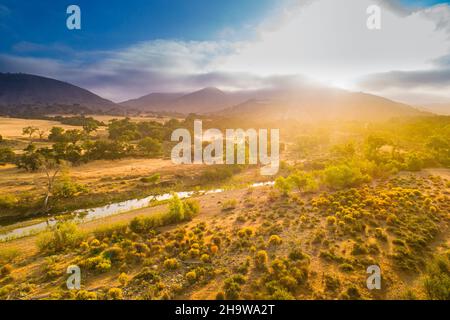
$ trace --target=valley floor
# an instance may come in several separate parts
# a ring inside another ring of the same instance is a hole
[[[388,180],[350,190],[309,194],[294,193],[283,197],[272,187],[240,189],[197,197],[201,212],[190,221],[157,228],[156,232],[134,230],[130,223],[135,217],[151,217],[168,210],[166,204],[133,211],[78,225],[84,237],[82,245],[59,252],[49,253],[38,248],[39,235],[0,243],[0,262],[10,267],[0,275],[0,299],[112,299],[117,298],[134,299],[376,299],[429,298],[429,289],[424,288],[424,279],[428,276],[426,266],[438,254],[448,255],[450,244],[449,216],[450,208],[450,169],[429,169],[415,174],[402,173]],[[82,290],[69,291],[65,286],[67,277],[66,268],[73,264],[80,265],[82,272]],[[382,274],[382,290],[368,290],[366,286],[366,268],[371,265],[380,265]]]

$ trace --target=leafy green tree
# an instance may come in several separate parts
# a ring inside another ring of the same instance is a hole
[[[130,141],[135,140],[140,138],[139,132],[137,130],[137,125],[128,118],[119,120],[115,119],[111,120],[110,124],[108,126],[109,138],[113,140],[122,141]]]
[[[426,145],[431,151],[436,160],[445,165],[450,165],[450,143],[449,138],[442,135],[435,135],[431,137],[430,137]]]
[[[146,155],[151,156],[155,156],[161,153],[162,149],[162,147],[161,143],[157,140],[150,137],[147,137],[138,142],[138,146],[139,150]]]
[[[357,186],[362,183],[370,180],[370,177],[362,174],[360,168],[354,166],[350,166],[346,164],[341,164],[327,167],[324,171],[324,179],[328,186],[334,189],[340,189]]]
[[[288,196],[290,192],[291,192],[293,187],[292,182],[290,179],[282,177],[278,177],[275,181],[275,188],[277,188],[283,196]]]
[[[93,132],[97,130],[99,126],[96,121],[85,121],[87,122],[83,124],[83,128],[84,132],[88,135]]]
[[[7,147],[0,147],[0,165],[3,165],[7,163],[14,163],[15,159],[15,154],[13,150],[11,148]]]
[[[24,169],[27,171],[36,171],[40,169],[44,162],[45,158],[43,154],[36,151],[36,149],[35,145],[31,144],[26,148],[24,150],[25,152],[21,155],[16,158],[16,164],[19,168]]]
[[[65,142],[64,133],[64,129],[60,127],[53,127],[50,131],[50,133],[48,137],[48,140],[54,142]]]

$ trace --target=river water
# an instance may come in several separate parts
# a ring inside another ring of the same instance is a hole
[[[158,202],[168,200],[173,197],[172,193],[166,193],[161,195],[151,196],[140,199],[134,199],[111,204],[96,208],[79,210],[72,212],[74,222],[81,223],[98,219],[130,211],[147,207],[153,202]],[[0,242],[35,234],[45,230],[53,226],[58,222],[54,219],[49,219],[49,220],[24,227],[20,227],[7,232],[0,235]],[[215,189],[211,190],[174,192],[182,199],[189,198],[195,195],[202,195],[216,193],[221,193],[225,191],[224,189]],[[272,181],[268,182],[253,183],[250,187],[256,187],[269,186],[275,183]]]

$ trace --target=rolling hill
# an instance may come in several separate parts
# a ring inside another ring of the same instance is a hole
[[[251,117],[255,120],[273,120],[296,119],[305,121],[326,120],[387,120],[394,117],[413,116],[417,116],[431,114],[419,110],[405,104],[400,103],[381,97],[369,94],[357,92],[349,92],[344,90],[331,88],[308,88],[308,90],[288,91],[273,93],[266,99],[251,99],[232,107],[223,110],[219,112],[222,116],[235,117]]]
[[[30,109],[35,111],[39,110],[44,111],[47,109],[52,112],[62,109],[63,112],[65,108],[82,111],[83,110],[89,110],[95,112],[106,112],[120,109],[118,105],[87,90],[71,84],[50,78],[27,74],[22,74],[0,73],[0,111],[7,114],[9,113],[26,112]]]

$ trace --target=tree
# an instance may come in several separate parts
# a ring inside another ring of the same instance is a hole
[[[49,198],[53,195],[55,183],[57,177],[61,170],[61,164],[56,161],[57,160],[46,158],[43,162],[41,167],[43,171],[45,174],[46,179],[44,187],[45,192],[44,205],[44,211],[48,211],[48,206]]]
[[[42,140],[43,140],[46,132],[46,130],[42,130],[40,128],[37,132],[39,136],[39,139]]]
[[[358,167],[350,166],[346,164],[340,164],[342,165],[328,166],[324,171],[324,175],[325,181],[331,188],[338,189],[353,187],[358,185],[371,179],[367,175],[363,175]]]
[[[37,152],[36,149],[35,145],[31,143],[31,144],[27,146],[28,147],[24,149],[25,152],[21,155],[16,158],[16,165],[20,168],[24,169],[27,171],[36,171],[40,169],[42,165],[45,158],[44,157],[41,153]]]
[[[83,124],[83,128],[84,132],[88,135],[92,132],[96,131],[97,130],[99,126],[98,126],[97,122],[93,121],[85,121],[87,122]]]
[[[53,127],[50,131],[50,133],[48,137],[48,140],[54,142],[64,142],[64,129],[60,127]]]
[[[23,128],[22,133],[23,135],[27,135],[31,141],[33,136],[33,135],[39,131],[39,128],[31,126],[30,126]]]
[[[57,180],[54,184],[53,191],[53,196],[60,198],[70,198],[87,191],[87,189],[85,186],[75,182],[71,177],[67,166],[61,166],[61,172]]]
[[[0,165],[3,165],[7,163],[13,163],[15,159],[15,154],[11,148],[7,147],[1,147],[0,150]]]
[[[291,180],[280,176],[275,181],[275,188],[276,188],[280,191],[283,196],[288,196],[289,194],[292,190],[292,184]]]
[[[436,135],[431,137],[430,136],[427,146],[431,151],[436,160],[445,165],[450,165],[450,144],[449,139],[442,135]]]
[[[150,137],[147,137],[138,142],[138,147],[142,153],[143,152],[146,155],[153,156],[157,155],[161,152],[162,148],[161,143],[157,140]]]
[[[173,193],[173,197],[170,201],[169,206],[169,219],[171,223],[176,222],[183,221],[184,219],[184,214],[185,209],[183,203],[180,199],[177,194]]]
[[[111,120],[110,124],[108,126],[109,138],[113,140],[124,141],[128,141],[135,140],[141,138],[138,132],[136,123],[131,122],[129,118],[119,120],[115,119]]]

